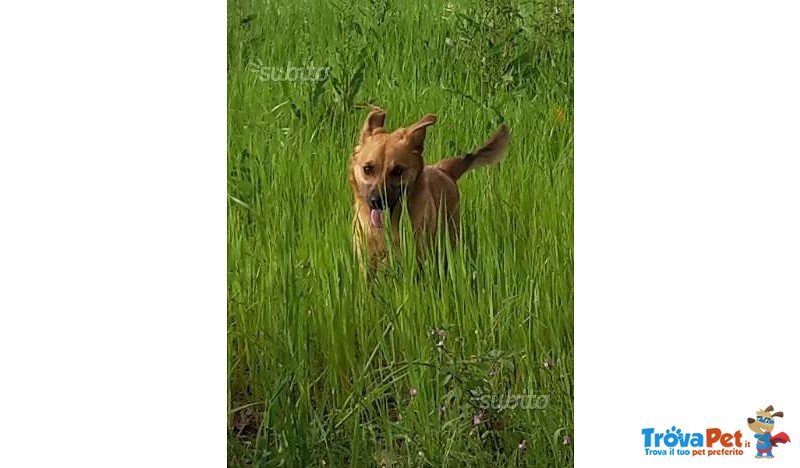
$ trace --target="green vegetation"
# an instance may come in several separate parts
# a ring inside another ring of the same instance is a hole
[[[299,0],[292,2],[228,0],[228,422],[230,466],[568,466],[572,464],[573,395],[573,4],[565,1],[527,2],[494,1],[432,2]],[[347,176],[349,158],[366,114],[365,103],[386,109],[388,129],[409,124],[428,112],[438,114],[439,122],[429,129],[425,153],[427,162],[462,154],[485,142],[502,121],[511,128],[511,150],[501,164],[467,173],[461,180],[462,241],[419,269],[411,256],[397,252],[388,268],[367,282],[360,275],[351,251],[352,195]],[[314,69],[286,80],[286,66]]]

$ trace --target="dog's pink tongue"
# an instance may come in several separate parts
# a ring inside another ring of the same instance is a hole
[[[378,228],[382,228],[382,222],[381,211],[376,209],[372,209],[370,213],[371,223],[374,227]]]

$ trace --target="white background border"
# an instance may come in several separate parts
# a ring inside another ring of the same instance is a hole
[[[576,109],[575,186],[576,466],[638,466],[688,464],[800,466],[800,412],[796,315],[800,310],[800,153],[798,141],[800,98],[800,13],[796,2],[665,1],[576,2]],[[711,459],[644,458],[642,429],[653,426],[660,433],[674,425],[686,432],[704,431],[709,427],[743,431],[744,440],[754,440],[745,419],[770,404],[787,414],[775,426],[797,440],[775,449],[773,461],[755,461],[752,447],[743,457]]]
[[[0,3],[0,306],[0,466],[161,467],[225,467],[226,463],[226,2],[157,1],[129,2],[83,1],[72,2],[38,1]]]

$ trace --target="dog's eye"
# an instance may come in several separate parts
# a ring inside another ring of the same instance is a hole
[[[402,167],[396,166],[390,171],[390,175],[395,177],[399,177],[403,173],[404,169]]]
[[[363,166],[363,170],[365,175],[369,175],[368,176],[373,174],[375,169],[373,165],[368,165],[370,164]]]

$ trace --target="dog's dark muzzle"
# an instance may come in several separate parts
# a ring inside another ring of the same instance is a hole
[[[400,189],[391,188],[387,190],[375,191],[370,192],[366,199],[367,203],[371,209],[379,210],[390,209],[396,204],[400,196]]]
[[[368,204],[371,209],[382,210],[386,207],[386,202],[385,198],[379,195],[370,195],[368,199]]]

